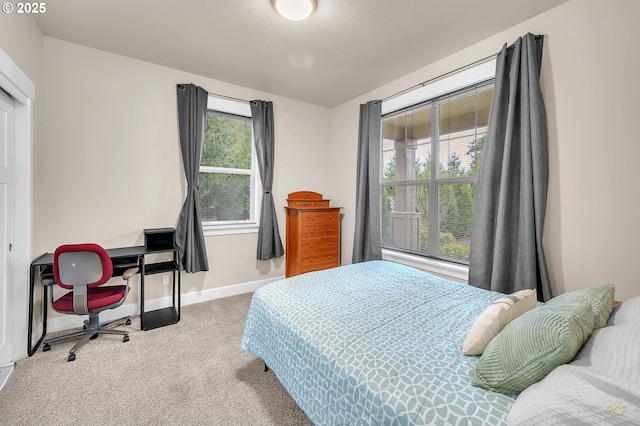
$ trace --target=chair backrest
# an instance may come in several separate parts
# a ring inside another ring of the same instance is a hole
[[[57,248],[54,253],[53,269],[55,282],[63,288],[70,289],[74,286],[83,285],[90,287],[96,287],[107,282],[111,278],[113,270],[112,262],[110,257],[104,248],[96,244],[90,243],[84,244],[73,244],[63,245]]]

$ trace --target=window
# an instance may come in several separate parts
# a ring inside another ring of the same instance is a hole
[[[407,107],[384,114],[382,120],[381,206],[382,212],[382,248],[410,253],[455,263],[468,264],[475,190],[483,149],[493,91],[493,78],[483,80],[430,98]]]
[[[253,148],[252,125],[250,107],[242,103],[210,97],[208,104],[208,111],[206,120],[202,155],[199,173],[199,188],[202,225],[206,235],[251,232],[257,232],[256,213],[256,200],[255,157]]]

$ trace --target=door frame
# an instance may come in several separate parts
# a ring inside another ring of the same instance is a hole
[[[11,331],[12,353],[12,361],[27,357],[27,329],[29,278],[29,271],[31,251],[32,193],[32,156],[33,134],[33,106],[35,99],[35,85],[8,55],[0,47],[0,86],[14,98],[14,156],[15,160],[14,169],[14,227],[13,250],[13,302],[14,309],[7,320],[12,321]]]

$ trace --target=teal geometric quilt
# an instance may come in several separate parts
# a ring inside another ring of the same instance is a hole
[[[476,357],[461,356],[461,347],[476,318],[491,303],[504,295],[443,279],[407,266],[385,261],[372,261],[300,275],[278,281],[261,288],[254,294],[241,341],[241,348],[263,359],[296,402],[316,425],[505,425],[508,412],[515,397],[492,392],[471,385]]]

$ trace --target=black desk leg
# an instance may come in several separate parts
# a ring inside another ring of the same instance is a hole
[[[177,320],[179,323],[181,316],[181,275],[180,270],[181,266],[180,261],[180,252],[178,249],[174,254],[174,261],[177,266],[177,269],[173,271],[173,277],[172,275],[173,283],[173,296],[174,308],[176,308],[176,303],[175,305],[176,297],[176,288],[175,284],[176,280],[176,273],[177,275],[177,281],[178,287],[177,292]]]
[[[46,336],[47,326],[47,317],[48,291],[47,286],[41,284],[43,288],[42,311],[42,327],[43,325],[42,335],[32,348],[31,344],[33,333],[33,308],[35,285],[35,266],[30,267],[29,308],[27,342],[27,353],[29,357],[35,353]]]
[[[142,255],[139,260],[140,270],[140,326],[141,330],[145,329],[145,320],[144,316],[145,310],[144,306],[145,296],[144,292],[145,286],[145,264],[144,255]]]

